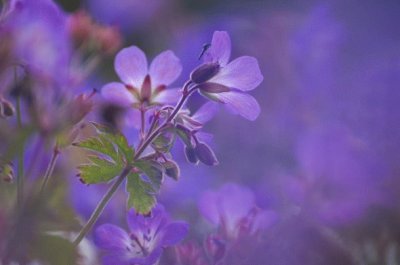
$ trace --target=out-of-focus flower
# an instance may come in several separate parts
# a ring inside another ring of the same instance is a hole
[[[115,27],[96,24],[89,15],[85,11],[81,10],[74,13],[68,17],[68,29],[71,36],[77,46],[82,48],[82,46],[87,48],[90,52],[97,51],[97,50],[105,54],[111,54],[120,48],[122,41],[122,37],[119,31]]]
[[[257,207],[255,201],[255,197],[252,191],[247,188],[231,183],[223,185],[218,191],[208,191],[204,193],[199,202],[199,207],[200,211],[205,218],[213,224],[219,226],[225,236],[229,239],[236,239],[243,235],[247,235],[256,234],[256,233],[272,224],[276,220],[276,216],[275,212],[263,210]]]
[[[157,205],[153,210],[151,216],[143,216],[136,213],[133,209],[129,211],[127,219],[130,231],[129,233],[119,227],[111,224],[106,224],[101,226],[96,229],[95,238],[95,244],[100,248],[107,252],[103,259],[103,263],[107,265],[129,265],[136,264],[151,265],[156,263],[159,259],[165,247],[176,245],[185,237],[188,232],[188,226],[185,222],[179,221],[171,222],[163,206]]]
[[[177,263],[177,265],[207,265],[206,259],[202,250],[196,243],[192,242],[189,242],[185,244],[182,244],[176,247]]]
[[[380,177],[375,175],[377,165],[376,160],[362,140],[354,136],[347,128],[337,125],[324,125],[323,127],[313,128],[302,136],[299,143],[297,152],[301,173],[305,177],[296,183],[302,187],[297,191],[302,191],[296,196],[302,200],[301,205],[304,211],[311,215],[320,221],[332,225],[343,225],[352,223],[365,215],[367,210],[373,205],[378,205],[381,199],[379,187],[382,185]]]
[[[111,2],[107,0],[86,0],[88,9],[95,19],[100,22],[115,26],[127,33],[131,33],[133,29],[137,29],[150,21],[159,17],[157,15],[166,1],[158,0],[149,0],[145,2],[138,0],[116,0]]]
[[[34,74],[36,78],[40,78],[46,82],[53,82],[64,85],[68,78],[68,64],[71,54],[70,43],[66,28],[66,15],[53,1],[47,0],[30,1],[24,0],[16,0],[11,3],[12,8],[4,21],[4,27],[11,33],[11,37],[13,41],[13,52],[17,62],[22,64],[27,68],[30,73]]]
[[[181,72],[182,68],[179,60],[172,51],[164,51],[154,58],[149,69],[146,57],[142,50],[135,46],[122,49],[117,55],[114,64],[116,72],[123,83],[115,82],[106,84],[102,89],[102,94],[104,98],[114,103],[125,107],[144,108],[159,104],[166,104],[175,103],[181,94],[180,89],[165,89],[177,79]]]
[[[207,49],[206,45],[204,52],[205,63],[193,71],[191,75],[191,80],[198,85],[202,94],[208,98],[218,102],[226,104],[228,108],[246,118],[250,120],[255,120],[258,116],[260,112],[260,107],[256,100],[245,92],[255,89],[261,83],[263,79],[257,60],[253,57],[247,56],[243,56],[229,62],[231,51],[231,42],[228,33],[223,31],[216,31],[213,36],[211,44]]]

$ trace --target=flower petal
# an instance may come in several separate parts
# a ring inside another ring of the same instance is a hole
[[[182,66],[178,58],[172,51],[168,50],[161,53],[155,57],[150,66],[149,73],[151,77],[152,85],[154,88],[163,85],[168,86],[178,78],[182,70]]]
[[[101,90],[101,95],[107,100],[115,104],[125,107],[127,107],[137,102],[136,98],[128,90],[122,83],[114,82],[105,85]]]
[[[164,229],[162,236],[162,241],[161,243],[163,247],[172,246],[179,243],[187,234],[189,230],[189,225],[185,222],[181,222],[177,221],[179,222],[174,222],[167,225]]]
[[[111,254],[105,255],[102,259],[102,264],[105,265],[116,265],[114,264],[123,265],[128,265],[132,264],[131,261],[131,260],[128,256],[129,252],[125,250],[125,252],[120,251],[114,252]]]
[[[207,191],[202,194],[202,195],[199,201],[198,207],[200,212],[207,220],[216,225],[219,224],[220,218],[220,214],[218,210],[217,203],[219,200],[219,196],[217,192],[211,191]]]
[[[140,214],[137,214],[133,208],[128,212],[127,218],[127,222],[131,233],[138,234],[142,233],[147,231],[147,229],[152,229],[157,230],[157,228],[162,227],[166,223],[168,219],[168,215],[164,208],[161,204],[157,204],[152,211],[151,216],[144,216]]]
[[[174,89],[166,89],[162,91],[159,92],[152,100],[153,102],[161,104],[173,104],[177,103],[182,94],[181,90],[177,88],[172,88]]]
[[[259,116],[260,112],[260,107],[258,103],[255,98],[248,94],[240,92],[233,91],[229,92],[214,94],[211,95],[219,101],[226,104],[226,107],[236,113],[249,120],[253,121]]]
[[[218,104],[214,102],[207,102],[198,109],[192,117],[195,121],[199,122],[203,125],[214,117],[218,109]]]
[[[140,88],[146,75],[148,71],[147,59],[143,51],[136,46],[132,46],[127,48],[122,49],[116,56],[114,64],[115,69],[117,73],[120,78],[125,84],[129,84],[137,88]]]
[[[127,245],[129,246],[130,239],[128,234],[124,230],[117,226],[110,224],[105,224],[98,227],[95,232],[94,242],[98,247],[106,250],[119,251],[125,251]]]
[[[209,82],[218,83],[231,88],[235,88],[242,91],[248,91],[253,89],[257,87],[263,80],[263,76],[261,73],[257,59],[253,57],[247,56],[243,56],[234,60],[224,67],[220,69],[219,73],[209,80],[211,81]]]
[[[208,62],[218,62],[221,66],[225,66],[228,62],[230,57],[231,51],[231,42],[229,34],[225,31],[215,31],[213,35],[213,36],[210,48],[205,52],[205,61]]]

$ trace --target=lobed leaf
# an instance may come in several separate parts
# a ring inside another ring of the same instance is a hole
[[[155,195],[157,191],[151,183],[143,180],[138,173],[132,173],[127,176],[126,190],[129,194],[127,205],[128,208],[134,208],[137,213],[144,214],[148,214],[155,205],[156,203],[156,199]]]
[[[134,154],[134,149],[130,147],[124,135],[105,126],[99,124],[93,123],[94,128],[95,127],[98,134],[96,137],[92,137],[73,144],[75,146],[87,149],[94,152],[94,154],[88,156],[89,163],[78,166],[79,171],[78,175],[84,183],[91,184],[107,182],[120,174],[126,165],[133,162]]]

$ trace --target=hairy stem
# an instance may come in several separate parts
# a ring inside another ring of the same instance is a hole
[[[104,209],[107,204],[129,173],[133,169],[132,165],[127,165],[122,172],[116,181],[112,185],[96,207],[94,211],[88,221],[79,233],[75,240],[73,242],[73,246],[78,246],[82,240],[90,230],[100,216]],[[140,143],[134,157],[134,161],[135,160],[139,159],[143,152],[162,131],[175,117],[186,101],[189,96],[195,91],[195,89],[187,90],[191,82],[187,82],[184,87],[182,96],[171,115],[167,118],[165,122],[152,132],[150,130],[148,137],[145,137],[146,140]]]
[[[23,201],[24,179],[23,180],[24,172],[24,146],[23,144],[20,151],[18,154],[18,159],[17,157],[18,162],[17,171],[18,171],[17,180],[17,204],[18,208],[21,208]],[[16,99],[16,108],[17,124],[20,129],[22,128],[22,124],[21,105],[21,98],[19,94]],[[17,83],[17,71],[15,66],[14,68],[14,81],[16,85]]]
[[[53,153],[50,161],[46,170],[40,190],[40,192],[41,194],[44,190],[49,180],[53,173],[55,166],[55,165],[60,154],[60,152],[57,146],[55,146],[53,150]]]
[[[92,227],[100,216],[106,206],[113,195],[117,190],[118,188],[132,169],[132,167],[130,166],[125,167],[125,168],[117,179],[109,189],[96,207],[94,211],[87,222],[73,242],[74,247],[79,245],[79,244],[85,236],[91,229]]]

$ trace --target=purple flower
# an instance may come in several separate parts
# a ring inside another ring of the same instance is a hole
[[[244,92],[252,90],[258,86],[264,80],[257,61],[254,57],[247,56],[243,56],[229,62],[231,51],[231,42],[228,33],[222,30],[214,32],[211,44],[204,52],[205,63],[193,71],[191,75],[192,81],[198,84],[201,92],[206,97],[218,102],[223,103],[232,111],[250,120],[255,120],[258,116],[260,112],[260,108],[258,102],[251,96]]]
[[[181,221],[171,222],[163,206],[157,205],[153,210],[151,216],[143,216],[136,213],[133,209],[129,211],[127,219],[130,231],[129,233],[117,226],[110,224],[104,224],[97,228],[95,234],[95,244],[100,248],[107,252],[103,259],[103,264],[110,265],[148,265],[155,264],[160,257],[165,247],[176,245],[185,237],[188,232],[188,224]]]
[[[276,218],[276,213],[269,211],[265,211],[258,208],[255,203],[255,197],[252,191],[247,188],[231,183],[226,184],[217,191],[209,191],[205,192],[199,202],[199,207],[200,211],[205,218],[212,223],[220,227],[227,238],[235,239],[244,234],[254,234],[272,223]]]
[[[114,64],[115,69],[122,83],[118,82],[112,82],[105,85],[102,89],[102,94],[104,98],[116,104],[126,107],[132,107],[136,108],[156,105],[161,104],[168,104],[175,103],[181,94],[180,89],[165,89],[176,80],[182,71],[182,67],[180,61],[172,51],[164,51],[154,58],[149,68],[145,54],[142,50],[135,46],[122,49],[117,55]]]

